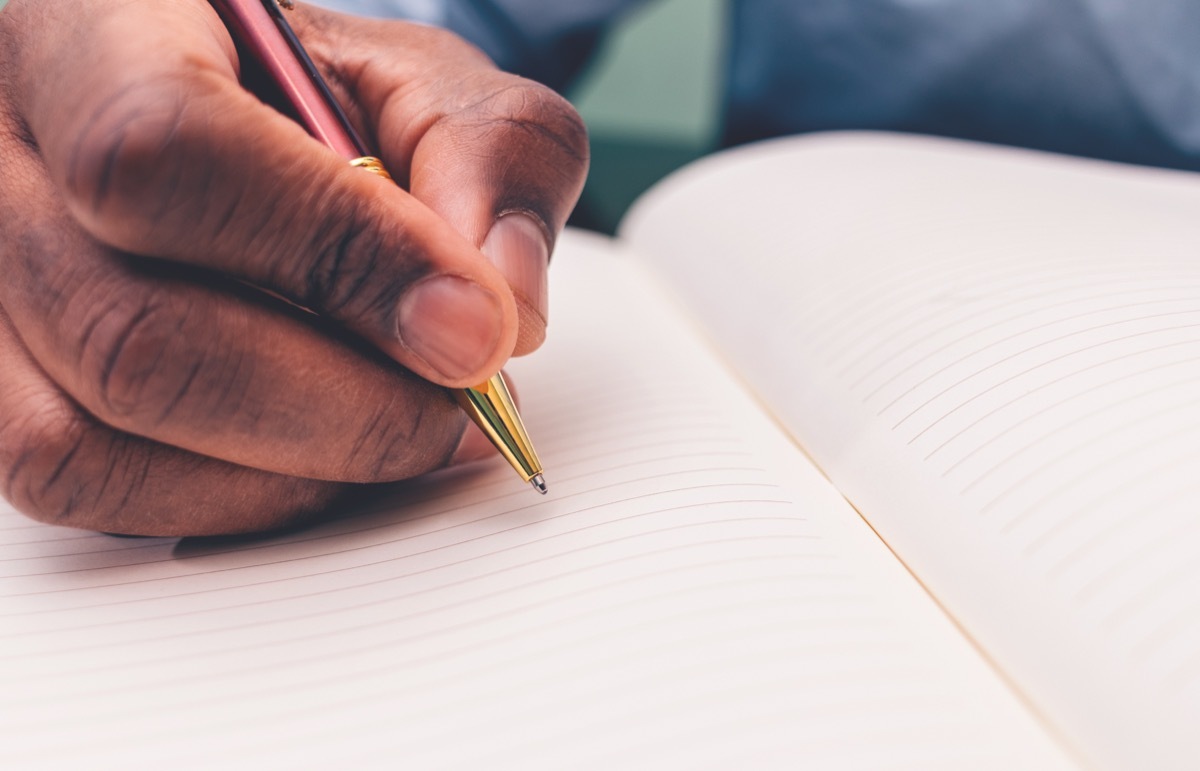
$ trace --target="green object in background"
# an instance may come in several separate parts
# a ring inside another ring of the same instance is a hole
[[[616,136],[708,148],[716,141],[719,92],[717,87],[721,64],[719,60],[725,14],[725,0],[655,0],[638,8],[618,24],[602,47],[595,63],[568,95],[596,135],[606,137]]]
[[[592,141],[592,164],[587,185],[571,224],[611,234],[631,202],[661,177],[713,149],[719,136],[720,83],[727,0],[654,0],[631,14],[612,32],[591,69],[568,95],[587,123]]]

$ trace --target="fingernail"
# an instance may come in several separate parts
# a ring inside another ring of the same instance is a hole
[[[448,379],[456,380],[477,372],[493,354],[499,341],[502,322],[502,310],[498,297],[478,284],[458,276],[438,275],[423,280],[410,287],[400,302],[398,322],[400,339],[407,348]]]
[[[528,215],[521,213],[509,213],[497,220],[484,241],[481,250],[506,278],[518,301],[537,314],[545,325],[548,318],[548,268],[549,252],[544,230]]]

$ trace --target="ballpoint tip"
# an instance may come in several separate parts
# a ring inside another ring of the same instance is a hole
[[[538,474],[531,478],[530,483],[536,491],[543,495],[548,494],[548,488],[542,474]]]

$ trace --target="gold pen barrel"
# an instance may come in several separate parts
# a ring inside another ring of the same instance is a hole
[[[455,397],[460,406],[520,475],[525,482],[532,484],[537,491],[543,494],[547,492],[541,464],[502,376],[498,373],[484,383],[472,388],[454,390]],[[352,166],[366,170],[388,180],[392,179],[379,159],[371,156],[365,156],[350,161]]]
[[[455,390],[454,394],[457,401],[526,482],[533,482],[543,471],[541,463],[524,427],[508,389],[501,375],[497,374],[484,383],[471,388]]]

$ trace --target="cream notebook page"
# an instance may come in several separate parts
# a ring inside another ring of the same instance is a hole
[[[0,513],[0,765],[113,767],[168,762],[173,766],[356,766],[371,762],[415,768],[593,768],[1056,769],[1072,767],[1057,742],[830,485],[715,361],[635,262],[617,256],[607,241],[568,233],[555,257],[553,334],[544,352],[515,366],[527,422],[547,466],[550,496],[535,496],[499,460],[397,487],[321,526],[288,535],[227,541],[118,539],[32,523],[11,512]]]
[[[1101,768],[1183,768],[1200,767],[1200,448],[1200,181],[1193,176],[930,139],[849,134],[777,142],[704,161],[661,186],[629,218],[623,236],[671,279],[726,356],[863,515],[1026,695]]]

